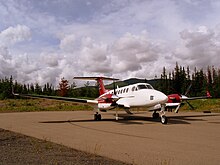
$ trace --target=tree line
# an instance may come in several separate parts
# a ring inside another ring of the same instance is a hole
[[[72,97],[87,97],[94,98],[98,97],[98,88],[93,86],[90,86],[89,82],[85,82],[84,87],[78,88],[76,88],[76,85],[74,81],[71,85],[65,78],[61,79],[59,84],[58,87],[54,87],[51,83],[47,83],[42,86],[41,87],[38,83],[32,84],[26,84],[18,83],[15,79],[14,81],[12,76],[9,78],[5,77],[5,78],[0,79],[0,100],[1,100],[9,98],[14,98],[13,93],[30,94],[44,95],[53,96]]]
[[[220,98],[220,69],[213,66],[208,66],[206,72],[202,69],[197,69],[196,66],[192,72],[189,67],[185,67],[179,66],[177,62],[175,67],[172,71],[168,72],[166,68],[164,67],[159,79],[156,79],[155,84],[151,84],[155,87],[154,88],[163,92],[168,95],[174,93],[185,94],[189,96],[201,96],[206,95],[206,92],[209,91],[213,97]],[[30,94],[34,94],[54,96],[73,97],[84,97],[95,98],[99,95],[98,91],[98,87],[90,86],[89,82],[85,82],[84,87],[78,88],[77,89],[74,81],[71,85],[65,78],[61,78],[58,88],[49,83],[47,83],[41,87],[38,83],[34,84],[23,84],[19,83],[11,77],[7,78],[7,77],[0,79],[0,99],[13,98],[12,90],[17,93]]]
[[[196,66],[192,72],[189,67],[189,65],[187,68],[180,66],[179,66],[177,62],[175,67],[171,72],[167,72],[166,68],[164,67],[159,81],[155,85],[157,89],[165,93],[166,94],[178,93],[179,94],[184,94],[188,96],[205,96],[208,90],[212,96],[216,98],[220,98],[220,69],[213,66],[208,66],[206,72],[202,69],[197,69]]]

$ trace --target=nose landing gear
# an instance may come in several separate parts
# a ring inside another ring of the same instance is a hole
[[[167,124],[168,120],[166,116],[165,115],[165,104],[162,104],[161,107],[160,115],[161,113],[160,118],[161,116],[161,123],[163,124]]]
[[[165,105],[161,105],[161,109],[160,114],[155,111],[153,112],[152,117],[154,119],[158,119],[160,116],[161,120],[162,125],[163,124],[167,124],[168,122],[168,120],[166,116],[165,115]]]

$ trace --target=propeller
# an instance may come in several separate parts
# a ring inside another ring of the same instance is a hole
[[[186,96],[189,92],[192,86],[192,82],[187,89],[184,95]]]
[[[113,89],[114,87],[113,91],[113,95],[111,97],[114,102],[115,105],[117,103],[115,102],[121,98],[117,96],[116,88],[115,81],[113,81]]]
[[[118,120],[118,115],[117,106],[118,106],[116,102],[117,102],[118,99],[119,101],[119,97],[118,97],[116,92],[116,88],[115,79],[113,82],[113,86],[114,90],[113,88],[114,94],[113,96],[112,94],[113,103],[111,103],[115,106],[116,110],[116,120]]]
[[[194,108],[186,99],[187,104],[190,106],[193,111],[194,109]]]
[[[115,96],[116,94],[116,88],[115,81],[113,81],[114,94]]]
[[[181,103],[178,103],[180,104],[176,107],[175,112],[176,113],[178,113],[179,109],[181,105]]]

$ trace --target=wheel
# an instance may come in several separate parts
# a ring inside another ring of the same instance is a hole
[[[155,119],[159,118],[159,113],[154,112],[152,115],[153,119]]]
[[[94,115],[94,120],[96,121],[100,121],[101,119],[101,114],[97,114],[99,113],[95,114]]]
[[[98,119],[98,114],[94,114],[94,120],[97,121]]]
[[[97,116],[97,120],[100,121],[101,121],[101,114],[98,114]]]
[[[162,115],[164,116],[161,116],[161,123],[163,124],[167,124],[168,120],[166,116]]]

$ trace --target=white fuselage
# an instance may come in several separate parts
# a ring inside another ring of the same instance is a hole
[[[153,88],[150,84],[146,83],[139,83],[135,84],[119,88],[116,89],[116,95],[121,99],[118,99],[116,103],[120,106],[122,106],[126,108],[139,107],[147,107],[149,108],[159,104],[164,104],[166,103],[168,99],[166,95],[163,93],[154,89]],[[101,97],[107,94],[114,94],[114,90],[111,90],[106,93],[100,96]],[[107,109],[108,105],[106,102],[106,105],[100,105],[99,109],[100,108]]]

